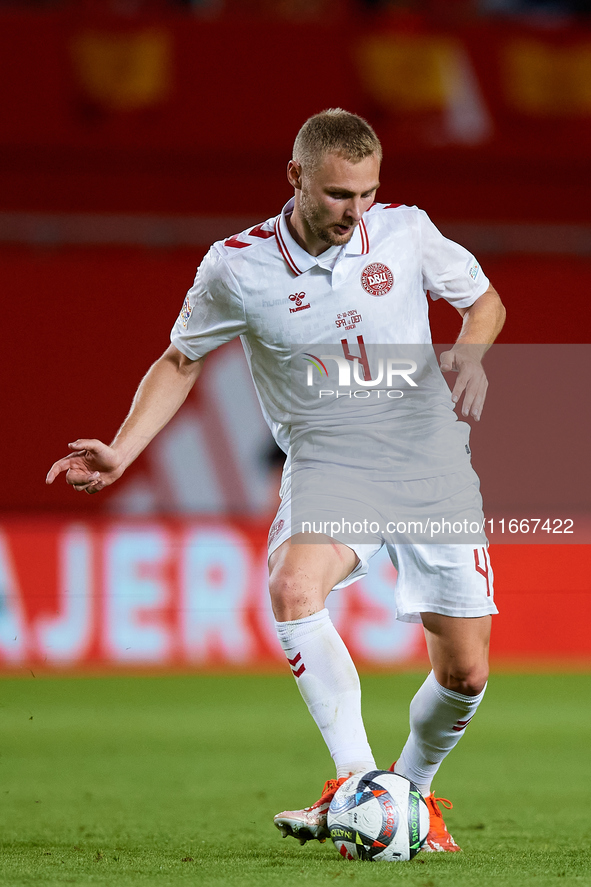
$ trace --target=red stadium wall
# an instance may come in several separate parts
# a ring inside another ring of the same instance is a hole
[[[392,201],[428,206],[434,215],[450,218],[588,221],[591,190],[588,161],[591,144],[591,104],[584,74],[591,60],[591,31],[584,21],[540,29],[535,22],[481,19],[447,24],[419,15],[354,16],[340,3],[328,15],[301,23],[233,14],[209,22],[189,15],[110,15],[98,5],[74,4],[62,10],[29,13],[0,9],[0,208],[9,209],[111,212],[232,213],[274,214],[285,193],[285,167],[297,127],[311,114],[326,107],[343,106],[369,117],[383,141],[386,157],[381,179]]]

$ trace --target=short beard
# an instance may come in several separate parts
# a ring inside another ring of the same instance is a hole
[[[352,226],[349,233],[342,235],[333,234],[328,228],[322,227],[318,220],[318,212],[317,207],[311,204],[306,194],[302,191],[300,198],[300,209],[302,217],[313,234],[322,242],[332,246],[342,246],[349,242],[355,230],[356,226]]]

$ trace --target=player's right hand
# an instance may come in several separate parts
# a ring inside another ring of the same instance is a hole
[[[51,484],[61,472],[66,472],[66,481],[78,492],[84,491],[90,494],[96,493],[111,484],[123,474],[124,468],[121,457],[114,449],[98,440],[92,439],[79,439],[67,445],[73,452],[54,463],[48,473],[46,479],[46,484]]]

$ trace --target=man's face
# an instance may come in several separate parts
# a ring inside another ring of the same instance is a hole
[[[296,188],[296,208],[312,246],[317,254],[329,246],[340,246],[349,242],[364,212],[372,205],[379,182],[380,162],[376,154],[354,163],[335,153],[327,153],[323,158],[319,166],[315,171],[308,173],[295,166],[294,170],[299,172],[300,189]]]

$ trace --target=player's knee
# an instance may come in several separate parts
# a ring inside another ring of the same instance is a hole
[[[284,567],[278,567],[270,573],[269,588],[273,612],[277,621],[292,621],[311,614],[321,609],[324,605],[323,601],[316,601],[316,597],[300,579],[297,574]]]
[[[488,667],[486,663],[461,666],[456,665],[447,669],[442,675],[436,675],[438,682],[447,689],[466,696],[478,696],[484,689],[488,679]]]

